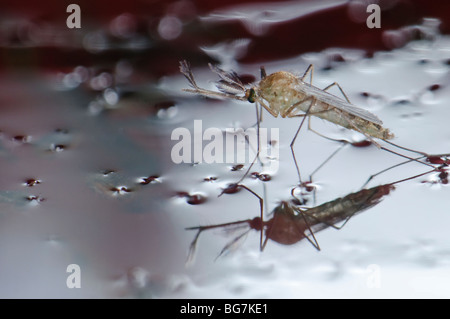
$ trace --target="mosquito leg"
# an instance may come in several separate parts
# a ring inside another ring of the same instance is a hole
[[[349,144],[351,143],[346,140],[342,139],[337,139],[329,137],[323,134],[318,132],[311,127],[311,120],[309,117],[308,124],[308,130],[309,130],[321,137],[332,141],[339,142],[345,144]],[[327,112],[325,111],[326,112],[321,112],[323,113]]]
[[[304,74],[304,75],[299,79],[304,82],[304,80],[309,72],[310,75],[310,80],[309,82],[312,86],[313,78],[314,68],[313,64],[310,64],[306,70]]]
[[[263,246],[263,239],[264,221],[263,210],[264,202],[263,198],[252,190],[244,185],[238,185],[243,188],[258,198],[260,206],[260,218],[261,222],[260,239],[260,251],[263,251],[264,247]],[[266,240],[267,242],[267,237]]]
[[[260,124],[262,120],[262,108],[266,109],[272,116],[277,117],[277,114],[266,105],[261,99],[257,98],[256,99],[255,103],[256,111],[256,115],[257,121],[255,125],[257,126],[257,150],[256,155],[254,159],[248,168],[246,172],[242,177],[236,184],[237,184],[241,183],[248,174],[250,170],[253,166],[257,160],[262,164],[259,158],[260,152]],[[258,104],[260,105],[259,110],[258,108]]]
[[[384,140],[387,143],[391,145],[400,149],[401,149],[415,153],[420,154],[424,156],[429,156],[426,153],[408,148],[401,146],[390,141]],[[335,82],[322,89],[325,91],[329,89],[334,86],[337,86],[341,93],[343,95],[347,102],[351,104],[351,103],[348,97],[345,93],[343,89],[341,87],[337,82]]]
[[[347,102],[351,104],[350,100],[349,99],[341,87],[337,82],[335,82],[329,85],[325,88],[322,90],[325,91],[329,89],[334,86],[337,86],[342,94],[346,100]]]
[[[259,116],[260,114],[259,119],[260,124],[263,120],[263,114],[262,110],[263,108],[262,104],[258,103],[260,104],[260,108],[259,113],[260,111]]]
[[[397,164],[382,170],[370,176],[367,180],[362,186],[361,189],[366,187],[372,179],[381,174],[396,167],[412,162],[412,160],[411,160],[408,159],[408,160]],[[417,157],[416,160],[419,160],[425,157],[423,156],[419,157]]]
[[[310,236],[305,236],[308,241],[319,251],[321,250],[319,245],[315,237],[314,233],[310,227],[309,224],[306,219],[305,215],[302,212],[301,215],[304,220],[311,235],[313,239],[312,241],[309,237]]]
[[[297,160],[295,154],[294,149],[294,145],[298,135],[300,131],[307,116],[310,115],[310,111],[312,107],[315,103],[316,101],[314,97],[310,97],[297,103],[292,106],[291,109],[295,107],[298,104],[303,103],[309,100],[311,100],[310,105],[304,115],[303,113],[303,118],[292,140],[290,144],[290,147],[294,162],[297,171],[299,182],[300,185],[302,183],[301,176]]]
[[[411,152],[423,155],[423,156],[428,157],[429,155],[427,153],[415,150],[401,146],[390,141],[384,140],[387,143],[391,145],[400,149],[402,149]]]
[[[252,162],[249,166],[245,173],[239,180],[236,184],[240,184],[247,176],[254,164],[258,161],[263,165],[260,160],[259,158],[260,150],[260,128],[259,113],[261,109],[259,109],[257,103],[255,103],[256,115],[257,121],[256,126],[257,124],[257,147],[256,154]],[[246,138],[247,142],[249,143],[249,147],[251,147],[251,143],[249,142],[247,136]]]
[[[404,147],[387,140],[383,140],[387,143],[395,147],[411,152],[425,156],[429,156],[428,154],[423,152],[419,151]],[[322,89],[325,91],[329,89],[334,86],[337,86],[340,91],[345,98],[347,102],[351,104],[350,100],[349,99],[342,88],[341,87],[337,82],[335,82]],[[366,134],[363,134],[370,139]],[[375,145],[380,145],[377,143],[375,143]],[[328,137],[323,136],[326,138]],[[352,126],[356,127],[353,125],[352,125]],[[373,142],[373,140],[370,141]]]

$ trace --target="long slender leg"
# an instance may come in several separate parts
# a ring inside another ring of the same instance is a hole
[[[263,239],[264,221],[263,210],[264,202],[263,198],[256,193],[252,190],[244,185],[240,185],[240,186],[248,191],[256,197],[258,198],[260,206],[260,218],[261,222],[260,239],[260,251],[264,250],[263,249]]]
[[[316,101],[314,97],[310,97],[298,103],[295,104],[298,104],[306,102],[311,99],[310,105],[304,115],[303,113],[303,118],[292,140],[290,144],[290,147],[294,162],[297,171],[299,182],[299,184],[302,184],[302,181],[300,172],[297,160],[295,155],[294,148],[293,148],[296,141],[297,137],[306,118],[309,114],[311,109],[315,103]]]
[[[395,147],[411,152],[422,155],[421,157],[415,158],[410,157],[391,150],[382,146],[361,130],[347,117],[343,114],[342,114],[349,124],[354,127],[355,130],[363,134],[367,138],[375,145],[381,149],[394,154],[409,159],[402,163],[396,165],[390,168],[389,169],[399,166],[412,161],[418,162],[431,167],[435,167],[419,160],[423,158],[433,156],[421,151],[416,150],[402,146],[387,140],[383,140],[387,143]],[[308,129],[320,136],[327,139],[347,144],[351,143],[342,139],[337,139],[331,138],[320,133],[311,128],[311,117],[309,117],[308,122]],[[326,91],[336,85],[347,102],[351,104],[351,102],[346,94],[342,88],[337,82],[333,82],[322,90]],[[312,80],[314,68],[313,65],[310,65],[305,72],[301,78],[302,82],[309,72],[311,73],[310,80],[310,84],[312,84]],[[363,187],[367,185],[369,181],[379,174],[380,174],[388,169],[387,169],[380,172],[369,177],[369,178],[363,186]],[[335,151],[330,157],[334,156],[337,151]],[[447,154],[437,155],[437,156],[441,157]],[[323,166],[324,162],[321,166]]]
[[[259,113],[260,109],[258,107],[257,103],[255,103],[256,115],[257,121],[256,126],[257,124],[257,147],[256,154],[252,162],[244,174],[238,181],[236,184],[240,184],[246,177],[257,160],[260,161],[259,157],[260,151],[260,128]],[[249,147],[251,147],[251,143],[249,143]]]
[[[312,241],[307,235],[305,236],[308,241],[319,251],[320,251],[320,247],[317,240],[316,239],[314,233],[311,228],[306,218],[305,214],[301,210],[297,210],[301,215],[311,235],[313,239]]]
[[[190,264],[192,262],[195,252],[198,240],[201,233],[206,230],[211,229],[224,227],[246,223],[249,224],[254,220],[251,219],[242,220],[233,222],[204,226],[199,226],[186,228],[186,230],[198,230],[196,235],[193,241],[191,242],[187,259],[186,264]],[[263,242],[264,220],[264,215],[263,211],[264,203],[264,199],[255,192],[246,186],[241,184],[237,186],[242,188],[246,190],[256,197],[258,198],[260,206],[260,250],[263,251]],[[249,230],[243,233],[234,239],[224,247],[216,258],[217,259],[227,251],[229,247],[230,247],[249,232],[251,228]]]
[[[423,162],[418,159],[407,156],[400,153],[387,148],[382,146],[377,143],[376,143],[379,148],[386,151],[394,154],[401,157],[408,159],[408,160],[417,162],[427,166],[434,167],[433,165]],[[361,130],[353,123],[351,119],[349,119],[346,115],[342,113],[342,116],[354,129],[363,134],[367,137],[370,137],[366,134]],[[418,153],[423,155],[425,153],[420,152]]]
[[[326,91],[332,87],[336,85],[339,89],[342,94],[346,100],[347,102],[351,104],[350,100],[349,99],[341,87],[337,82],[335,82],[331,84],[324,88],[323,91]]]
[[[276,113],[265,104],[261,99],[257,98],[256,97],[255,105],[256,109],[257,127],[257,150],[256,155],[254,159],[243,176],[242,176],[236,184],[238,184],[242,182],[248,174],[250,170],[253,166],[255,164],[256,160],[259,160],[260,150],[260,118],[261,120],[260,115],[262,112],[262,107],[268,111],[272,116],[277,117],[278,114]],[[259,103],[261,107],[258,110],[258,105]]]
[[[387,140],[383,140],[387,143],[395,147],[418,154],[425,156],[428,156],[428,154],[424,152],[415,150],[410,148],[404,147],[402,146]],[[337,86],[347,102],[351,104],[351,103],[348,97],[344,91],[341,87],[337,82],[335,82],[322,89],[325,91],[329,89],[334,86]],[[314,131],[315,133],[324,137],[332,140],[331,138],[324,136]],[[338,141],[342,141],[343,143],[343,140],[336,140]]]
[[[314,68],[313,64],[310,64],[303,75],[300,79],[302,80],[300,81],[304,81],[304,80],[309,72],[310,74],[310,83],[312,86],[313,78]]]
[[[404,147],[402,146],[387,140],[383,140],[387,143],[395,147],[418,154],[425,156],[428,156],[428,154],[424,152],[415,150],[410,148]],[[334,86],[337,86],[347,102],[351,104],[350,100],[349,99],[344,91],[341,87],[337,82],[335,82],[322,89],[325,91],[329,89]],[[323,137],[330,139],[329,137],[323,136]],[[337,140],[340,141],[344,141],[342,140]],[[319,134],[320,135],[322,136],[323,135]]]
[[[311,127],[311,116],[308,121],[308,130],[312,131],[312,132],[321,137],[332,141],[339,142],[346,144],[350,144],[351,143],[346,140],[342,139],[337,139],[329,137],[315,130]]]
[[[381,174],[396,167],[398,167],[407,163],[413,162],[411,160],[407,160],[403,162],[402,162],[387,168],[380,171],[376,173],[371,175],[362,186],[361,189],[366,187],[372,179]],[[419,157],[417,157],[416,160],[419,160],[425,157],[423,156]]]

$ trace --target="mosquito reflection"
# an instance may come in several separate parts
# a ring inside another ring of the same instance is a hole
[[[291,189],[291,199],[287,201],[282,201],[273,209],[270,219],[265,221],[263,217],[263,199],[253,191],[243,185],[235,185],[245,189],[260,199],[260,215],[251,219],[240,220],[221,224],[200,226],[185,228],[189,230],[197,230],[196,236],[190,245],[188,256],[188,263],[192,262],[200,236],[203,231],[215,229],[222,229],[228,232],[241,232],[232,238],[223,248],[216,259],[228,252],[242,241],[251,230],[260,231],[260,251],[264,250],[269,240],[285,245],[293,245],[305,239],[316,249],[321,250],[315,235],[319,231],[329,228],[340,229],[354,216],[380,203],[382,199],[394,190],[396,184],[428,174],[436,170],[431,170],[423,173],[390,183],[358,191],[314,207],[307,208],[301,205],[299,200],[295,195],[296,188]]]

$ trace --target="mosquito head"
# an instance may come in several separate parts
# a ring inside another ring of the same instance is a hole
[[[248,102],[253,103],[257,102],[256,101],[256,93],[254,89],[255,88],[251,88],[246,90],[245,97],[247,98]]]

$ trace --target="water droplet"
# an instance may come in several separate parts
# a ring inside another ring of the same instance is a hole
[[[233,171],[238,171],[243,169],[244,167],[244,165],[242,164],[238,164],[233,166],[232,166],[230,170]]]
[[[128,13],[125,13],[118,16],[111,21],[110,26],[110,30],[111,34],[119,38],[129,38],[135,34],[137,27],[137,23],[136,19],[133,15]]]
[[[176,17],[172,16],[166,16],[161,19],[158,25],[158,32],[161,37],[162,38],[166,40],[173,40],[175,39],[181,34],[182,30],[182,24],[180,20]]]
[[[133,288],[142,289],[146,287],[149,279],[149,275],[148,271],[143,268],[139,267],[132,267],[127,273],[127,277],[129,282]]]
[[[31,136],[23,135],[17,135],[13,137],[12,140],[19,143],[29,143],[31,140]]]
[[[64,151],[67,147],[66,145],[60,144],[51,144],[50,148],[49,149],[50,151],[55,152],[60,152]]]
[[[139,184],[143,185],[152,184],[150,183],[160,182],[160,180],[158,180],[159,176],[157,175],[153,175],[148,177],[143,177],[138,180]]]
[[[44,198],[40,196],[32,195],[30,195],[26,197],[26,201],[27,199],[30,203],[34,204],[38,204],[46,200],[44,199],[46,198]]]
[[[113,194],[114,195],[124,195],[134,191],[126,186],[117,186],[115,187],[110,188],[110,190]]]
[[[109,46],[107,38],[104,32],[98,31],[100,32],[91,32],[85,35],[83,39],[83,45],[86,50],[93,53],[98,53],[107,49],[108,49]]]
[[[207,197],[200,194],[189,194],[188,192],[180,191],[181,192],[177,192],[177,196],[185,198],[187,203],[193,205],[197,205],[206,202],[207,198]]]
[[[372,142],[370,140],[364,139],[364,140],[353,142],[351,144],[352,146],[357,147],[366,147],[372,145]]]
[[[105,170],[104,170],[101,172],[103,176],[107,176],[111,174],[113,174],[117,171],[111,169],[107,169]]]
[[[25,180],[24,185],[28,187],[32,187],[36,185],[41,184],[41,180],[36,179],[32,178],[30,178]]]
[[[108,88],[104,90],[103,95],[104,100],[111,106],[112,106],[116,105],[119,100],[119,95],[115,90],[111,88]]]
[[[264,182],[269,181],[271,180],[271,176],[268,174],[261,174],[257,172],[252,172],[251,175],[253,178],[258,179]]]
[[[161,119],[170,119],[175,117],[178,112],[178,108],[175,106],[173,106],[166,109],[159,109],[157,112],[157,117]]]
[[[205,202],[206,202],[206,197],[202,195],[199,194],[196,194],[188,196],[187,201],[188,204],[195,205],[201,204]]]
[[[89,83],[92,89],[98,91],[104,90],[109,87],[113,84],[113,78],[111,74],[107,72],[103,72],[98,75],[92,78],[91,79]]]
[[[429,92],[430,91],[432,91],[432,92],[437,90],[441,88],[442,87],[438,84],[434,84],[428,87]]]
[[[233,194],[238,192],[242,189],[239,184],[234,183],[232,184],[228,184],[227,187],[222,190],[222,193],[229,194]]]

